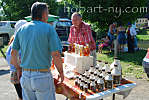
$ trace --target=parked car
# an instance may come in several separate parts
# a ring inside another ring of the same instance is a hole
[[[72,24],[71,20],[70,20],[66,18],[60,18],[56,25],[56,30],[62,42],[63,41],[67,41],[69,36],[70,30],[70,28]]]
[[[3,40],[4,44],[8,43],[9,40],[14,33],[15,29],[14,27],[16,23],[16,21],[0,21],[0,37],[3,37]]]
[[[70,30],[71,24],[72,26],[72,21],[70,19],[66,18],[60,18],[58,22],[56,24],[56,30],[60,39],[62,42],[63,47],[63,51],[66,51],[67,50],[69,45],[68,41],[67,41],[69,36]]]
[[[148,47],[148,51],[146,55],[143,60],[142,64],[144,68],[144,70],[148,77],[149,79],[149,49]]]

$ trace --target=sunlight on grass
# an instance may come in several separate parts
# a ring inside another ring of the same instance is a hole
[[[7,51],[8,46],[4,46],[4,48],[0,48],[4,53],[5,55],[6,53],[6,49]],[[2,53],[0,51],[0,57],[3,57]]]
[[[144,72],[142,64],[142,61],[146,54],[146,51],[142,50],[141,50],[139,51],[138,51],[134,53],[130,54],[131,53],[119,53],[118,57],[121,61],[123,76],[134,76],[139,79],[147,79],[146,74]],[[97,53],[97,59],[100,60],[104,61],[105,62],[109,62],[110,65],[112,63],[114,58],[114,54],[113,53],[109,53],[109,52],[104,50],[102,54]]]

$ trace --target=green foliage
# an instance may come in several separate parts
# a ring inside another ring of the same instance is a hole
[[[23,0],[25,1],[19,0],[1,0],[1,5],[3,8],[5,14],[7,18],[7,20],[16,20],[23,19],[25,17],[30,15],[30,9],[33,3],[37,1],[37,0]],[[56,1],[54,0],[38,0],[39,3],[40,2],[45,2],[47,3],[49,7],[49,11],[51,14],[55,14],[56,16],[57,12],[57,5],[58,5]]]
[[[138,11],[138,13],[136,12],[137,10],[137,8],[134,7],[138,7],[138,8],[139,11],[140,9],[140,7],[142,7],[146,6],[146,1],[148,0],[97,0],[93,2],[92,0],[71,0],[74,1],[76,5],[83,7],[85,7],[86,10],[81,10],[82,16],[83,14],[83,19],[88,20],[92,22],[98,22],[100,26],[100,27],[104,27],[114,22],[114,21],[123,23],[125,24],[129,22],[129,21],[132,22],[139,16],[143,14],[143,12],[142,14],[143,10],[141,13]],[[134,9],[134,13],[129,9],[131,8],[127,9],[127,12],[124,10],[128,7],[130,7]],[[99,10],[100,9],[96,7],[100,7],[98,6],[104,7]],[[103,11],[103,9],[107,9],[109,11]],[[121,15],[120,12],[120,7],[121,9]],[[114,8],[110,8],[111,7],[112,7]],[[113,10],[114,9],[114,12]],[[128,12],[129,11],[131,12]]]
[[[70,0],[62,0],[62,2],[59,2],[58,5],[58,15],[63,18],[63,17],[66,18],[71,18],[71,16],[73,12],[70,10],[76,11],[72,9],[77,7],[74,3],[74,1]]]
[[[149,29],[140,29],[138,33],[136,34],[141,35],[149,35]]]
[[[107,33],[106,32],[105,30],[108,29],[109,25],[114,22],[116,22],[121,23],[126,25],[129,22],[134,22],[137,18],[143,16],[146,12],[147,14],[146,8],[143,8],[140,7],[147,7],[147,0],[93,0],[95,1],[89,0],[72,0],[79,9],[80,7],[80,11],[83,17],[83,20],[89,21],[93,24],[95,24],[97,28],[96,30],[101,30],[105,32],[98,31],[99,34],[103,33]],[[144,9],[144,13],[143,10],[143,9]],[[100,5],[100,9],[99,7]]]

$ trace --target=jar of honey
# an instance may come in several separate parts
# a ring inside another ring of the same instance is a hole
[[[72,44],[72,52],[75,53],[75,44],[76,43]]]
[[[74,45],[70,44],[69,43],[68,52],[69,53],[73,52],[72,51],[72,46]]]
[[[83,53],[83,45],[80,45],[80,56],[84,56]]]
[[[90,54],[90,51],[89,44],[87,44],[86,47],[87,56],[91,55]]]

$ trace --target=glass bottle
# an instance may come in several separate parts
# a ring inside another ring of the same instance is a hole
[[[91,72],[90,76],[90,80],[93,79],[94,79],[94,72]]]
[[[108,62],[105,62],[105,64],[103,68],[102,68],[103,70],[104,68],[106,73],[110,71],[110,66],[109,68]]]
[[[114,61],[110,66],[110,68],[111,72],[114,67],[114,65],[118,65],[119,72],[120,70],[122,75],[122,67],[120,63],[120,60],[116,57],[115,56]]]
[[[94,72],[94,74],[97,74],[98,72],[98,68],[96,68]]]
[[[108,72],[108,74],[105,78],[105,88],[109,89],[113,89],[113,79],[111,73],[112,72]]]
[[[80,45],[80,56],[83,56],[83,45]]]
[[[84,88],[84,82],[85,81],[81,80],[80,87],[80,88],[83,92]]]
[[[72,44],[72,52],[75,53],[75,44]]]
[[[89,70],[89,74],[91,74],[91,72],[94,72],[94,66],[91,66]]]
[[[95,81],[94,79],[91,79],[90,89],[94,92],[96,92],[96,88]]]
[[[103,62],[100,60],[98,60],[98,65],[101,70],[103,66]]]
[[[75,54],[79,54],[79,44],[75,44]]]
[[[90,89],[90,78],[91,77],[87,76],[87,80],[86,80],[88,85],[88,89]]]
[[[84,76],[89,76],[90,72],[89,74],[89,70],[86,70],[84,74],[86,75]]]
[[[74,45],[70,44],[69,43],[68,52],[71,53],[72,51],[72,46]]]
[[[95,84],[97,84],[97,81],[99,77],[98,77],[97,73],[94,73]]]
[[[118,68],[118,65],[114,65],[114,67],[112,71],[111,72],[113,79],[113,84],[117,86],[119,86],[121,81],[121,73]]]
[[[89,56],[90,55],[90,51],[89,44],[86,44],[86,56]]]
[[[84,86],[84,90],[87,94],[88,90],[88,84],[86,80]]]
[[[107,76],[106,75],[105,69],[102,69],[102,71],[100,75],[101,77],[102,75],[103,79]]]
[[[85,81],[86,77],[85,79],[85,74],[82,74],[82,80]]]
[[[76,76],[75,83],[76,86],[78,86],[79,76]]]
[[[100,92],[104,91],[104,79],[103,81],[102,76],[98,76],[99,78],[97,82],[97,85],[96,86],[99,92],[100,90]]]
[[[79,77],[78,83],[78,87],[80,87],[80,85],[82,78],[82,74],[80,74]]]
[[[95,70],[99,70],[97,72],[98,77],[100,75],[102,71],[97,69]]]

